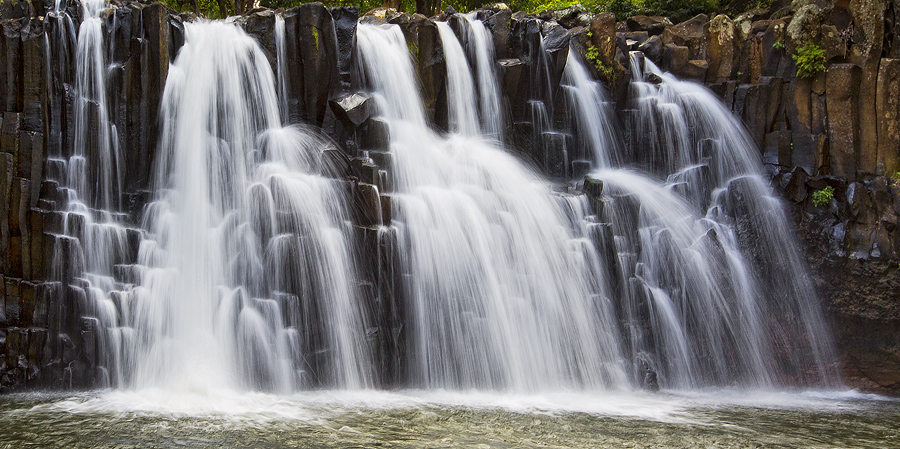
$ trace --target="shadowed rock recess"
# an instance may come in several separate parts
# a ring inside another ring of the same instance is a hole
[[[167,386],[196,363],[235,371],[222,385],[281,392],[302,388],[477,388],[505,390],[824,386],[844,384],[877,392],[900,393],[900,20],[900,4],[890,1],[784,1],[734,17],[700,15],[677,25],[665,18],[639,16],[617,23],[613,14],[590,15],[580,8],[529,15],[498,4],[466,15],[446,13],[432,18],[380,8],[360,17],[356,8],[309,3],[285,11],[259,9],[214,25],[156,3],[1,1],[0,22],[0,390]],[[798,77],[797,64],[809,50],[814,43],[824,54],[817,69]],[[209,295],[212,312],[182,307],[182,298]],[[195,163],[209,168],[200,180],[184,166]],[[197,254],[181,250],[208,234]],[[192,211],[204,216],[187,224],[174,224]],[[730,130],[729,109],[745,126]],[[191,113],[207,132],[192,133]],[[228,339],[221,355],[207,347]],[[723,104],[708,109],[710,92]]]

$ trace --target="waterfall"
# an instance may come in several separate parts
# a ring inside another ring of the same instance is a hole
[[[475,103],[471,101],[475,94],[475,87],[463,49],[450,26],[447,22],[436,22],[442,42],[445,60],[447,61],[447,91],[449,107],[449,128],[451,132],[457,133],[467,136],[474,136],[479,134],[480,128],[478,124],[478,117]]]
[[[131,292],[131,323],[141,340],[135,349],[137,362],[131,384],[136,387],[163,386],[190,389],[221,387],[240,387],[285,392],[301,386],[365,387],[371,383],[369,357],[363,341],[365,326],[352,281],[355,271],[345,225],[349,217],[341,183],[322,176],[321,152],[330,144],[308,131],[281,125],[273,73],[257,42],[231,23],[186,23],[186,43],[171,67],[163,97],[161,153],[156,166],[157,199],[147,207],[143,225],[149,237],[142,242],[139,262],[144,268],[141,285]]]
[[[618,344],[613,336],[612,303],[599,274],[601,267],[581,219],[586,204],[578,198],[553,194],[549,185],[504,151],[480,137],[460,133],[441,138],[425,125],[423,106],[418,97],[410,56],[400,28],[358,25],[359,63],[390,127],[394,178],[395,223],[401,236],[401,268],[406,275],[412,329],[412,382],[432,388],[479,388],[526,391],[562,388],[597,389],[624,388],[627,383]],[[464,58],[447,56],[448,76],[472,79]],[[474,90],[466,89],[449,94],[449,109],[463,108],[453,102],[477,103]],[[447,27],[443,27],[444,48],[453,47]]]
[[[211,394],[228,389],[285,393],[308,388],[364,389],[379,386],[388,363],[401,387],[498,390],[503,392],[604,391],[649,387],[692,389],[713,386],[771,387],[834,384],[834,346],[783,207],[764,178],[758,152],[738,121],[703,86],[678,80],[633,53],[629,109],[617,117],[603,85],[593,79],[579,56],[571,48],[564,69],[549,59],[541,40],[526,41],[533,95],[519,114],[527,116],[552,183],[516,157],[505,133],[491,34],[474,16],[456,16],[457,23],[436,22],[446,70],[447,133],[434,129],[426,117],[409,46],[399,25],[357,25],[358,80],[372,98],[358,113],[372,106],[389,129],[388,154],[344,151],[315,129],[287,125],[288,47],[283,16],[274,16],[274,71],[258,43],[232,22],[185,22],[185,42],[168,71],[160,112],[161,135],[155,157],[151,200],[132,229],[123,208],[120,142],[108,111],[101,14],[110,5],[86,1],[76,49],[74,142],[71,154],[52,155],[46,166],[68,193],[63,235],[56,240],[52,275],[80,310],[82,327],[96,333],[98,379],[104,386]],[[358,163],[370,168],[378,159],[382,182],[366,193],[393,209],[362,230],[349,203],[361,183],[351,174]],[[390,327],[382,325],[381,297],[369,302],[370,277],[388,274],[400,284]],[[591,158],[593,169],[586,179],[566,180],[575,170],[568,154]],[[63,52],[71,23],[63,11],[55,11]],[[391,257],[365,253],[372,235]],[[561,98],[550,83],[562,68]]]
[[[589,175],[603,183],[602,206],[598,220],[609,225],[618,271],[612,274],[619,286],[620,314],[626,329],[624,336],[636,374],[644,365],[657,372],[662,386],[681,388],[730,383],[766,387],[788,383],[835,383],[833,345],[783,207],[762,175],[758,152],[737,120],[703,86],[679,80],[663,72],[640,54],[632,54],[632,101],[635,105],[632,152],[610,153],[613,124],[604,102],[602,87],[591,81],[579,59],[570,53],[565,75],[578,128],[586,136],[600,169]],[[651,177],[623,168],[630,166],[651,170]]]
[[[475,12],[462,16],[468,24],[468,41],[474,48],[477,86],[479,94],[479,108],[483,134],[488,137],[499,140],[503,140],[503,112],[500,105],[500,91],[495,68],[494,47],[492,35],[481,21],[475,19]]]
[[[604,87],[598,82],[592,80],[587,70],[580,61],[578,53],[569,48],[563,79],[563,87],[567,95],[567,99],[573,110],[576,123],[572,134],[577,136],[582,147],[592,149],[594,164],[600,167],[609,167],[617,165],[622,157],[623,147],[620,142],[622,138],[619,133],[614,118],[613,106]]]
[[[277,91],[282,123],[289,123],[289,114],[287,80],[287,54],[285,38],[285,23],[283,15],[279,14],[275,16],[275,24],[274,31],[276,47],[277,81]]]

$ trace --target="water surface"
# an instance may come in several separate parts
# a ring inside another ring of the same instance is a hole
[[[522,396],[475,392],[465,393],[411,391],[395,392],[319,392],[288,396],[220,391],[170,393],[150,390],[136,392],[91,392],[68,396],[53,394],[8,395],[0,398],[0,447],[113,447],[117,448],[236,447],[307,447],[486,448],[685,447],[747,448],[762,447],[847,448],[900,447],[900,401],[850,392],[814,392],[792,393],[709,391],[697,393],[606,393],[594,395],[568,393]]]

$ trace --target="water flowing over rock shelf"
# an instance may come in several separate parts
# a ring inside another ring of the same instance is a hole
[[[791,21],[699,17],[678,26],[633,20],[621,31],[609,15],[528,16],[500,6],[430,19],[383,9],[358,18],[357,9],[309,3],[285,11],[257,10],[221,22],[174,14],[160,4],[84,2],[3,2],[0,42],[2,126],[0,130],[2,288],[0,307],[0,388],[84,388],[259,391],[282,394],[303,390],[419,389],[503,392],[689,390],[711,387],[826,388],[841,385],[841,358],[817,293],[824,288],[811,277],[792,221],[804,217],[829,230],[846,230],[866,259],[893,260],[897,253],[891,221],[874,214],[898,190],[881,175],[898,168],[887,150],[870,155],[846,142],[837,105],[857,101],[838,77],[868,75],[839,63],[807,85],[775,61],[743,71],[741,39],[778,32]],[[806,194],[820,184],[838,188],[831,219]],[[821,121],[825,110],[789,111],[788,94],[828,104],[829,121]],[[859,125],[867,116],[852,104],[846,112]],[[844,198],[853,217],[841,225]],[[866,241],[871,227],[886,230]]]

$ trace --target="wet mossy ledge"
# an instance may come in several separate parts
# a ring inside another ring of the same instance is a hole
[[[863,1],[796,0],[735,15],[699,15],[677,24],[664,17],[635,16],[619,22],[612,13],[592,14],[580,6],[528,15],[499,3],[473,12],[493,35],[506,126],[504,141],[549,178],[579,186],[589,168],[587,154],[566,142],[535,142],[529,100],[540,97],[543,80],[532,79],[539,52],[547,51],[550,87],[558,90],[570,45],[582,54],[594,76],[604,82],[623,117],[629,109],[630,52],[639,51],[662,68],[682,78],[704,83],[742,120],[761,151],[761,157],[793,213],[821,296],[830,313],[844,357],[846,382],[871,391],[900,393],[900,202],[900,24],[894,19],[900,5],[885,0]],[[80,4],[70,3],[61,14],[48,2],[5,0],[0,5],[0,174],[0,256],[0,391],[28,388],[89,388],[97,385],[95,328],[79,311],[77,267],[53,265],[55,255],[71,253],[73,242],[63,235],[66,194],[59,184],[60,158],[72,155],[74,140],[75,33],[81,18]],[[448,21],[458,35],[462,32],[461,19],[450,10],[432,18],[379,7],[360,16],[358,9],[310,3],[286,10],[255,9],[233,20],[256,38],[276,72],[275,16],[285,18],[288,121],[317,127],[333,139],[333,147],[326,150],[333,177],[346,179],[355,204],[353,218],[374,257],[389,257],[369,228],[390,221],[390,198],[368,187],[382,183],[378,172],[390,163],[387,126],[374,115],[355,68],[355,31],[357,22],[397,24],[404,31],[415,64],[429,121],[438,129],[448,129],[446,67],[435,21]],[[111,121],[118,131],[118,145],[125,149],[122,218],[136,227],[142,207],[150,198],[151,169],[159,139],[158,117],[167,70],[185,41],[184,23],[198,19],[191,13],[178,14],[159,3],[113,2],[117,7],[102,17],[110,67],[107,89]],[[122,254],[122,264],[132,263],[137,253],[135,234]],[[551,123],[566,121],[564,107],[549,106]],[[813,196],[827,186],[834,191],[824,204]],[[373,281],[374,289],[393,288]],[[362,158],[363,150],[376,157]]]

